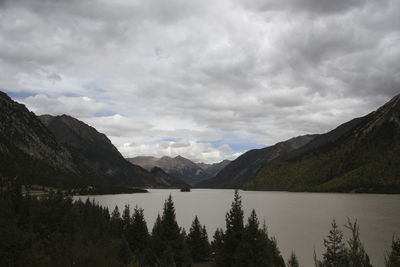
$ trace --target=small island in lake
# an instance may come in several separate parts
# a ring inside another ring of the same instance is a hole
[[[190,192],[191,191],[190,187],[183,187],[179,190],[182,192]]]

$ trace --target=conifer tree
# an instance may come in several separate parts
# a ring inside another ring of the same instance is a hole
[[[133,213],[131,220],[131,224],[127,232],[127,240],[129,244],[131,250],[137,261],[141,263],[146,263],[147,250],[149,243],[149,235],[147,226],[146,222],[144,218],[143,209],[136,206]]]
[[[369,257],[365,251],[365,250],[361,242],[359,232],[359,227],[357,223],[357,219],[353,224],[348,218],[348,224],[344,226],[350,230],[351,230],[351,237],[348,243],[349,248],[347,254],[347,261],[349,265],[349,266],[366,267],[373,267],[370,263]]]
[[[323,255],[324,266],[332,267],[341,266],[346,259],[346,252],[345,245],[342,240],[343,238],[343,233],[339,229],[334,218],[331,225],[332,227],[328,234],[327,239],[324,239],[324,245],[327,251]]]
[[[176,219],[174,204],[171,195],[165,202],[162,217],[158,218],[153,228],[152,239],[152,244],[154,256],[158,258],[161,263],[166,264],[170,261],[167,260],[172,257],[174,262],[177,266],[181,266],[185,260],[184,237],[181,231],[181,229],[178,225]]]
[[[280,254],[275,241],[269,238],[265,225],[261,230],[260,228],[258,219],[255,210],[253,209],[247,223],[242,235],[242,239],[236,253],[235,258],[234,266],[285,266],[284,261]]]
[[[130,207],[129,205],[125,205],[124,208],[122,215],[122,218],[123,230],[126,234],[128,230],[129,227],[130,229],[131,222],[130,211]]]
[[[121,236],[122,232],[122,228],[123,224],[120,213],[118,207],[119,206],[116,206],[111,215],[110,224],[111,222],[111,233],[115,236]]]
[[[395,237],[393,236],[391,248],[391,252],[386,254],[388,255],[386,256],[385,257],[385,266],[388,267],[399,267],[400,265],[400,238],[395,239]]]
[[[287,267],[299,267],[299,264],[296,256],[294,252],[292,252],[289,259],[287,263]]]
[[[149,259],[149,265],[152,266],[159,266],[162,253],[165,248],[165,245],[162,240],[163,230],[162,232],[161,217],[159,213],[154,224],[150,238],[150,249],[148,257]]]
[[[243,214],[241,198],[237,190],[235,190],[233,203],[232,202],[230,211],[226,215],[226,232],[224,236],[224,243],[222,257],[223,255],[225,266],[232,266],[234,258],[231,256],[236,254],[237,248],[241,241],[244,224],[243,221]]]
[[[197,216],[196,215],[194,220],[193,220],[191,228],[187,238],[187,242],[190,254],[193,261],[196,262],[204,261],[208,259],[210,251],[210,245],[209,245],[207,233],[205,227],[201,225],[199,221]]]
[[[211,248],[214,259],[215,262],[217,266],[223,266],[224,262],[224,233],[222,229],[218,228],[217,229],[215,233],[214,232],[213,240],[211,243]]]

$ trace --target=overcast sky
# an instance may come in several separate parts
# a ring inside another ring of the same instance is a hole
[[[174,0],[0,0],[0,89],[38,114],[69,114],[87,123],[108,136],[124,156],[131,157],[139,155],[168,156],[182,155],[195,161],[216,162],[226,158],[233,158],[249,149],[264,147],[300,135],[325,132],[352,118],[362,116],[374,110],[400,92],[400,0],[286,0],[204,0],[198,1]]]

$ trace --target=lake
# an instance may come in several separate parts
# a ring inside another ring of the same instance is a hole
[[[349,217],[353,222],[356,218],[360,226],[361,239],[370,258],[373,266],[384,266],[384,254],[390,247],[393,234],[400,235],[400,195],[356,194],[313,193],[270,192],[258,191],[240,191],[246,222],[251,210],[255,209],[261,223],[265,220],[269,234],[276,237],[279,247],[286,262],[291,252],[295,251],[301,266],[313,266],[313,255],[314,249],[320,259],[323,251],[323,240],[327,235],[331,227],[331,222],[334,217],[337,223],[343,231],[347,240],[349,231],[343,227]],[[225,228],[225,214],[229,211],[234,192],[233,190],[202,189],[194,189],[190,192],[182,192],[170,189],[149,189],[149,193],[143,194],[128,194],[92,196],[100,205],[109,207],[111,213],[117,204],[121,213],[125,204],[129,204],[132,210],[137,205],[143,208],[149,230],[150,232],[158,213],[162,213],[164,200],[171,194],[175,205],[178,224],[188,232],[195,215],[199,217],[201,224],[205,225],[211,241],[216,228]]]

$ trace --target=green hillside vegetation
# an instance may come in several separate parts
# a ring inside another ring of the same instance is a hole
[[[372,129],[359,128],[334,142],[291,161],[277,162],[266,167],[259,172],[256,178],[247,185],[245,189],[254,190],[278,190],[301,191],[342,192],[363,192],[396,193],[400,192],[400,128],[398,122],[391,120],[387,120]]]

